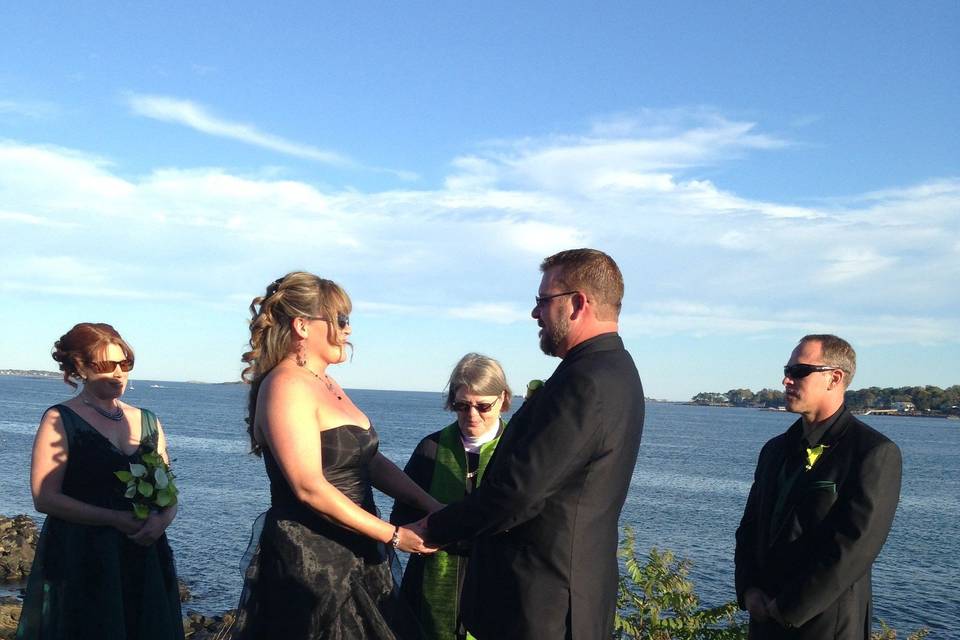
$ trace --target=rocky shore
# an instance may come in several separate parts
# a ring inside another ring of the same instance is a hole
[[[39,533],[35,523],[28,515],[19,515],[11,518],[0,515],[0,588],[14,586],[25,582],[32,565]],[[231,627],[234,619],[234,613],[230,611],[218,616],[206,616],[193,611],[188,611],[183,621],[185,636],[188,640],[221,640],[227,635],[223,632]],[[13,640],[19,620],[22,602],[18,596],[0,596],[0,640]],[[187,602],[190,598],[189,588],[181,579],[179,587],[181,602]]]

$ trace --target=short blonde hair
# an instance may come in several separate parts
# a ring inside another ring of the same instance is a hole
[[[848,388],[853,379],[856,372],[856,354],[854,349],[846,340],[831,334],[811,334],[803,337],[799,344],[810,342],[820,342],[824,363],[840,369],[845,372],[844,381],[844,389]]]

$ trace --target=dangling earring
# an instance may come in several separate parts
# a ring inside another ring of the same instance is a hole
[[[302,341],[298,344],[295,356],[296,360],[296,364],[301,367],[305,367],[306,363],[305,348]]]

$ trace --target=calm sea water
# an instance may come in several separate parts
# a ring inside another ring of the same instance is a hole
[[[691,574],[704,605],[716,605],[733,599],[733,535],[741,515],[760,445],[790,425],[794,416],[773,412],[650,403],[641,452],[621,521],[635,529],[639,550],[670,549],[694,562]],[[268,506],[269,494],[262,461],[248,454],[243,419],[246,389],[243,385],[208,385],[137,380],[124,399],[157,412],[166,430],[182,499],[179,516],[168,531],[180,575],[190,586],[194,599],[186,606],[209,614],[235,606],[242,585],[237,563],[248,542],[250,523]],[[900,444],[904,457],[904,485],[895,523],[887,543],[874,568],[874,603],[877,616],[903,632],[927,625],[933,638],[955,637],[960,608],[957,584],[960,579],[960,423],[949,420],[866,416],[865,420]],[[68,397],[70,389],[58,380],[0,377],[0,514],[34,513],[28,485],[30,446],[43,409]],[[369,415],[380,435],[382,452],[401,467],[421,437],[452,421],[438,393],[354,390],[350,397]],[[378,494],[380,509],[389,513],[390,501]]]

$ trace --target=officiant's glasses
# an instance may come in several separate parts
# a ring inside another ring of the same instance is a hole
[[[451,404],[451,408],[458,413],[468,413],[471,408],[475,408],[480,414],[484,414],[490,412],[499,400],[499,399],[492,402],[472,404],[465,402],[455,402]]]
[[[824,372],[839,369],[839,367],[828,365],[817,365],[798,363],[800,364],[788,365],[783,367],[784,376],[795,380],[804,378],[815,372]]]

